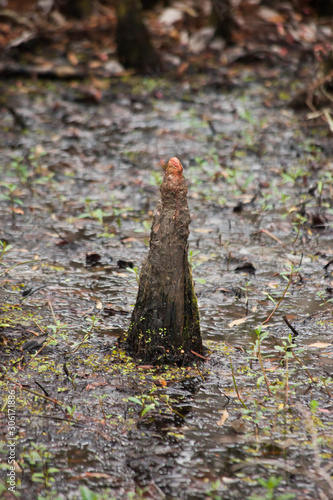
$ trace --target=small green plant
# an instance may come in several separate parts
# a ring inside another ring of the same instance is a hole
[[[139,287],[139,276],[138,267],[132,267],[134,268],[127,267],[126,270],[132,273],[134,273],[135,277],[135,280],[137,283]],[[135,281],[133,280],[132,280],[130,281]]]
[[[96,325],[97,321],[98,323],[98,317],[97,319],[94,315],[90,318],[86,318],[87,321],[91,323],[91,325],[89,329],[83,329],[83,331],[85,334],[81,342],[79,342],[76,346],[73,351],[71,351],[72,354],[78,351],[78,350],[82,345],[83,343],[87,341]]]
[[[52,492],[45,493],[45,497],[44,495],[38,495],[37,500],[64,500],[64,498],[62,495],[58,495],[58,493],[54,491],[50,491]]]
[[[301,226],[302,226],[307,222],[307,218],[302,215],[298,213],[297,213],[295,217],[295,219],[292,225],[296,233],[296,236],[292,244],[294,246],[301,235]]]
[[[0,261],[1,263],[2,259],[6,253],[8,253],[12,247],[12,245],[10,245],[5,241],[1,241],[0,239]]]
[[[324,181],[320,180],[317,185],[318,199],[318,206],[320,207],[322,204],[322,200],[323,186],[323,182]]]
[[[51,453],[47,451],[47,447],[44,444],[30,443],[29,447],[29,451],[25,452],[23,456],[24,461],[29,464],[30,470],[32,474],[31,478],[33,482],[43,483],[45,488],[51,487],[55,480],[51,475],[59,471],[54,467],[50,467],[49,463],[52,457]]]
[[[305,177],[309,176],[309,172],[301,168],[296,168],[298,169],[291,169],[288,173],[284,172],[282,172],[282,179],[283,177],[285,183],[289,183],[289,182],[294,184],[300,179],[303,181]]]
[[[88,211],[80,214],[80,215],[76,216],[80,219],[85,218],[89,218],[97,220],[102,226],[103,222],[103,218],[107,215],[102,209],[98,208],[93,210],[92,209],[88,209]]]
[[[150,185],[159,187],[161,185],[163,178],[163,176],[161,172],[156,171],[152,171],[149,178],[149,183]]]
[[[283,479],[281,476],[277,477],[275,476],[271,476],[266,480],[261,478],[257,479],[259,484],[266,489],[266,494],[263,496],[254,495],[250,496],[248,500],[290,500],[296,497],[293,493],[288,493],[280,495],[276,495],[275,491]]]
[[[294,356],[292,351],[293,341],[291,333],[286,339],[287,340],[282,340],[282,346],[274,346],[275,349],[280,352],[283,353],[283,360],[285,364],[285,399],[286,405],[288,401],[289,385],[289,366],[288,361]]]
[[[207,495],[207,497],[211,498],[214,500],[221,500],[221,495],[217,493],[221,486],[221,482],[220,480],[216,480],[211,483],[209,488],[206,490],[205,495]]]
[[[201,265],[203,263],[201,262],[194,262],[194,257],[199,254],[199,251],[194,251],[190,250],[189,253],[189,261],[192,271],[197,267]],[[205,285],[206,281],[204,278],[199,278],[195,277],[193,279],[198,282]]]
[[[143,488],[137,487],[135,488],[135,492],[128,492],[127,495],[127,499],[130,500],[144,500],[147,498],[146,494],[149,490],[149,486],[147,486]]]
[[[4,200],[9,201],[10,207],[13,212],[14,215],[15,213],[15,204],[21,206],[23,205],[23,202],[19,197],[21,193],[17,185],[12,183],[8,183],[2,182],[0,185],[4,187],[5,189],[5,193],[1,195],[0,194],[0,199]]]
[[[319,405],[318,401],[314,400],[311,400],[310,404],[309,404],[311,412],[312,412],[314,415],[319,407]]]
[[[228,352],[227,350],[226,355],[229,356],[230,362],[231,372],[234,386],[238,399],[242,405],[244,407],[242,408],[248,409],[247,405],[244,402],[240,395],[237,384],[234,371],[232,360],[229,350]]]
[[[251,281],[245,283],[245,287],[241,287],[239,288],[245,292],[245,302],[246,310],[245,314],[246,316],[248,315],[249,305],[249,291],[251,291],[250,284],[251,286]]]
[[[321,307],[325,305],[329,308],[328,309],[332,312],[333,315],[333,307],[332,309],[333,302],[333,298],[329,299],[326,299],[325,296],[325,292],[323,291],[319,291],[321,292],[317,292],[317,296],[322,300],[322,303],[320,303],[320,307]]]
[[[46,328],[52,331],[54,335],[56,334],[63,329],[65,329],[69,326],[67,324],[63,323],[61,323],[61,321],[54,318],[55,322],[55,324],[46,325],[48,326]],[[67,339],[67,335],[63,334],[62,335],[62,336],[65,335],[65,339]]]
[[[9,267],[6,266],[2,261],[3,257],[12,249],[12,245],[8,245],[6,241],[1,241],[0,239],[0,265],[6,267],[5,272],[4,270],[1,274],[0,272],[0,277],[4,276],[6,274],[17,266],[33,262],[35,263],[40,261],[35,259],[17,263]]]
[[[155,409],[156,406],[159,406],[159,402],[150,395],[143,395],[139,398],[135,397],[129,397],[128,400],[132,402],[141,406],[141,409],[139,413],[140,418],[142,418],[151,410]]]
[[[295,269],[295,268],[294,264],[287,263],[286,266],[288,270],[280,273],[280,276],[287,281],[287,283],[286,287],[277,303],[276,303],[275,307],[268,317],[262,324],[267,324],[280,306],[283,300],[286,296],[289,288],[292,283],[293,276],[298,272],[300,271],[300,268]],[[271,298],[271,296],[268,297],[274,302],[274,299]]]
[[[66,408],[68,415],[70,418],[71,421],[74,416],[74,414],[76,410],[76,406],[74,405],[73,407],[67,406]]]
[[[87,487],[85,486],[80,486],[79,490],[81,495],[81,500],[98,500],[101,498],[99,494],[94,492]]]
[[[239,108],[238,107],[237,112],[240,118],[248,122],[249,124],[253,125],[257,125],[258,123],[258,119],[257,119],[251,114],[250,110],[246,107],[247,108]]]
[[[261,344],[265,338],[269,335],[269,332],[267,331],[262,330],[262,325],[261,325],[255,330],[256,336],[257,334],[257,339],[253,347],[253,354],[256,355],[259,361],[263,375],[258,379],[257,383],[258,387],[260,384],[261,378],[264,378],[267,389],[268,394],[271,395],[270,386],[266,372],[264,367],[263,360],[261,353]]]
[[[107,491],[101,494],[100,492],[96,493],[91,490],[86,486],[80,486],[79,490],[81,495],[80,500],[116,500],[116,498],[115,497],[111,497],[109,492]]]

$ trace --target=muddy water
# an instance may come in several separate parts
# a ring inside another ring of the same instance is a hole
[[[265,76],[254,76],[247,85],[239,79],[231,93],[213,91],[207,76],[193,82],[157,82],[153,90],[139,80],[112,83],[100,107],[76,102],[71,89],[62,85],[52,90],[27,82],[25,94],[17,92],[18,105],[29,126],[23,134],[13,128],[10,114],[2,116],[2,237],[13,246],[5,261],[11,265],[36,258],[36,263],[19,265],[6,274],[2,293],[4,334],[12,347],[5,360],[20,355],[15,347],[31,336],[32,316],[42,328],[55,323],[49,303],[62,326],[57,331],[57,345],[48,347],[47,358],[58,364],[57,381],[64,391],[62,400],[81,414],[76,427],[58,433],[54,422],[48,426],[36,418],[30,430],[22,419],[20,453],[28,453],[32,441],[45,442],[57,463],[56,490],[66,498],[80,498],[77,487],[84,485],[99,493],[109,488],[108,498],[125,498],[137,488],[149,488],[151,498],[189,499],[214,498],[225,499],[264,493],[257,479],[283,476],[279,491],[286,491],[298,498],[319,498],[319,492],[329,495],[329,480],[308,475],[313,468],[313,442],[300,428],[299,419],[307,419],[311,399],[319,400],[324,437],[321,446],[321,470],[331,458],[331,437],[325,426],[333,407],[324,386],[310,387],[303,368],[292,359],[293,394],[289,405],[283,406],[285,373],[280,351],[275,350],[291,332],[281,317],[287,314],[298,333],[294,343],[305,350],[299,355],[313,376],[330,377],[332,368],[332,266],[324,268],[332,257],[332,145],[324,129],[301,128],[297,116],[276,96],[288,81],[282,71],[279,80],[265,86]],[[189,186],[189,201],[192,218],[190,247],[200,311],[202,331],[210,360],[187,375],[182,371],[161,393],[170,396],[175,413],[166,411],[135,421],[133,406],[126,398],[150,392],[153,370],[141,376],[117,369],[111,375],[106,369],[120,357],[111,350],[128,324],[137,289],[135,274],[126,268],[140,268],[148,249],[149,229],[164,162],[174,155],[182,160]],[[267,398],[258,359],[250,360],[256,338],[255,329],[268,317],[285,292],[279,308],[265,328],[269,333],[261,347],[271,382],[282,387],[276,398]],[[94,315],[100,319],[85,350],[71,357],[68,353],[90,327],[89,319]],[[27,498],[37,498],[38,486],[27,472],[22,486]],[[31,373],[58,395],[53,376],[31,368]],[[77,391],[64,381],[61,367],[64,362],[77,377]],[[231,361],[240,393],[249,410],[247,421],[231,375]],[[102,420],[101,397],[110,416],[108,428],[92,419]],[[15,332],[18,321],[27,330],[19,338]],[[87,381],[101,383],[91,392],[87,391]],[[230,415],[225,424],[217,425],[226,409]],[[99,356],[100,361],[89,367],[89,355]],[[88,255],[99,254],[92,266]],[[292,264],[294,273],[286,292]],[[326,347],[310,347],[319,341]],[[305,410],[294,410],[299,402]]]

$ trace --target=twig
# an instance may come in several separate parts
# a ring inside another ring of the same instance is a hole
[[[260,230],[253,233],[251,234],[256,235],[262,233],[263,233],[270,237],[280,244],[283,244],[283,242],[278,238],[270,232],[268,230],[264,229],[260,229]]]
[[[307,374],[310,379],[311,379],[312,383],[316,384],[316,382],[311,375],[308,369],[304,363],[301,360],[294,352],[292,348],[290,350],[295,360],[303,367]],[[295,336],[299,335],[299,334],[295,328],[291,325],[286,316],[283,316],[283,319],[287,326],[291,329]],[[332,395],[328,389],[324,380],[325,379],[321,379],[330,398]]]
[[[192,350],[190,352],[196,356],[198,356],[200,358],[204,360],[206,360],[210,359],[199,354]]]
[[[50,336],[47,342],[44,344],[42,346],[31,358],[25,366],[25,367],[29,365],[43,349],[49,345],[53,340],[57,340],[52,336]],[[50,301],[48,301],[48,304],[51,310],[55,323],[57,322],[52,305]],[[34,322],[38,327],[42,333],[44,333],[42,329],[39,327],[38,323],[34,320],[33,319]]]
[[[50,301],[48,301],[48,304],[51,310],[53,318],[55,323],[57,323],[57,319],[56,319],[52,305]]]
[[[294,334],[294,337],[299,335],[299,333],[297,331],[291,324],[286,316],[281,317],[286,324],[291,330]]]
[[[233,381],[234,385],[237,395],[238,398],[242,405],[245,409],[248,409],[247,405],[246,405],[242,399],[238,390],[238,389],[234,373],[232,361],[230,354],[229,352],[230,361],[232,376]]]
[[[32,260],[26,261],[17,263],[7,269],[2,273],[0,274],[0,278],[9,272],[16,267],[20,265],[22,265],[33,262],[39,262],[42,260],[40,259],[34,259]]]
[[[309,377],[313,383],[316,383],[314,379],[313,379],[306,366],[295,354],[292,348],[290,350],[293,356],[296,360],[304,369]]]
[[[262,324],[265,324],[270,321],[270,320],[279,307],[287,292],[292,281],[293,273],[293,268],[292,268],[290,273],[290,277],[289,278],[288,283],[281,297],[276,306],[269,316],[268,317]]]
[[[51,397],[50,396],[46,390],[45,390],[41,384],[40,384],[35,380],[36,385],[42,389],[44,393],[47,397]]]
[[[331,398],[333,397],[326,384],[326,383],[325,379],[321,377],[321,381],[322,381],[329,396]]]
[[[285,388],[285,402],[287,406],[288,401],[288,397],[289,383],[289,379],[288,362],[288,356],[286,351],[285,361],[286,365]]]
[[[48,419],[48,420],[63,421],[68,422],[68,418],[63,418],[49,415],[31,414],[15,413],[16,418],[28,418],[30,419],[35,418]],[[86,426],[78,423],[72,422],[72,424],[76,426],[81,428],[85,428],[86,430],[90,431],[90,429],[86,429]],[[0,413],[4,413],[6,416],[6,413],[2,410],[1,409]]]
[[[95,326],[95,322],[93,322],[91,327],[89,331],[87,332],[82,340],[76,348],[72,351],[70,351],[70,354],[73,354],[77,352],[78,350],[82,345],[89,337],[91,335],[92,331]]]
[[[305,102],[312,111],[316,111],[315,107],[313,105],[313,98],[314,92],[317,88],[322,86],[322,85],[328,81],[330,81],[333,76],[333,71],[332,69],[329,73],[320,78],[316,81],[310,86],[307,98]]]
[[[257,352],[259,361],[263,374],[265,381],[266,387],[269,395],[271,396],[272,394],[269,387],[269,381],[264,367],[262,358],[260,348],[260,342],[258,338],[258,350]]]
[[[32,390],[25,387],[19,383],[10,378],[11,377],[6,376],[5,378],[12,383],[17,386],[21,389],[34,395],[41,398],[46,400],[61,407],[62,408],[64,408],[64,405],[54,398],[51,398],[47,396]]]
[[[35,359],[38,354],[54,340],[55,340],[52,335],[46,343],[42,345],[42,346],[31,358],[25,365],[24,368],[25,368]]]

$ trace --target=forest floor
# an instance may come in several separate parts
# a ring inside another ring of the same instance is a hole
[[[3,250],[0,263],[1,415],[2,435],[0,492],[5,499],[17,498],[8,488],[8,442],[15,440],[16,493],[25,499],[187,499],[332,499],[333,439],[332,425],[333,403],[333,300],[333,148],[331,132],[324,121],[309,119],[304,110],[295,112],[288,104],[316,76],[311,60],[300,62],[297,56],[282,61],[260,60],[233,63],[226,72],[213,64],[205,70],[193,62],[184,75],[120,76],[99,79],[98,98],[89,91],[96,81],[41,79],[18,76],[1,81],[2,89],[15,105],[1,109],[0,219]],[[121,341],[128,326],[137,291],[137,277],[148,249],[150,227],[165,163],[175,155],[182,161],[188,185],[191,217],[190,252],[207,359],[192,367],[146,366],[131,360],[122,349]],[[8,422],[15,423],[15,438],[11,438]]]

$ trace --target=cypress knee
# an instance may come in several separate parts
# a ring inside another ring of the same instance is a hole
[[[199,313],[188,256],[188,247],[189,225],[191,221],[187,200],[187,186],[183,173],[183,168],[178,158],[171,158],[165,167],[165,174],[160,188],[161,198],[156,207],[154,214],[150,237],[150,247],[148,255],[142,267],[139,282],[139,288],[135,306],[132,315],[126,343],[127,351],[134,356],[145,362],[155,363],[160,362],[186,364],[197,357],[195,353],[203,355],[203,348],[200,330]]]

